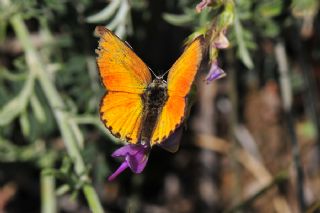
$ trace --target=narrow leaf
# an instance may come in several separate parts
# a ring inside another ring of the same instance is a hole
[[[22,132],[25,137],[29,137],[30,135],[30,122],[28,116],[27,111],[23,111],[20,116],[19,118],[20,124],[22,131]]]
[[[36,95],[37,94],[32,94],[30,99],[31,107],[35,115],[35,117],[39,123],[45,123],[46,119],[46,115],[44,110],[39,100]]]
[[[89,23],[93,23],[102,22],[107,20],[111,18],[111,16],[115,13],[121,2],[120,0],[113,0],[115,1],[111,1],[111,3],[102,10],[96,14],[95,14],[91,16],[87,17],[86,21]]]
[[[34,74],[30,73],[21,91],[18,96],[17,96],[8,102],[0,111],[0,126],[5,126],[18,116],[21,112],[25,110],[34,87],[34,82],[35,78]]]
[[[236,15],[235,20],[234,26],[235,30],[235,34],[238,47],[239,54],[240,58],[247,68],[252,69],[254,66],[248,50],[245,44],[243,32],[243,29],[239,20]]]
[[[164,20],[165,20],[169,23],[173,25],[180,26],[187,26],[191,24],[193,22],[194,18],[192,15],[186,14],[181,15],[177,15],[166,13],[163,16]]]

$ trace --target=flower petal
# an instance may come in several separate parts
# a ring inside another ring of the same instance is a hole
[[[135,145],[129,144],[128,145],[124,145],[124,146],[114,151],[111,156],[114,157],[124,157],[128,155],[134,155],[141,149],[139,145]]]
[[[206,79],[207,83],[209,83],[214,80],[219,79],[227,75],[226,74],[219,66],[218,66],[216,61],[214,62],[212,62],[211,67],[207,76],[206,75]]]
[[[121,173],[127,168],[128,168],[129,165],[128,165],[127,161],[124,161],[116,171],[110,176],[108,178],[109,181],[112,181]]]
[[[143,145],[139,144],[135,145],[132,144],[128,144],[116,150],[112,155],[112,157],[121,157],[124,161],[121,165],[108,179],[110,181],[114,180],[117,176],[127,168],[129,167],[134,173],[141,173],[145,167],[148,160],[148,156],[150,151],[150,147],[147,145]]]
[[[135,173],[141,173],[144,169],[147,163],[148,159],[148,153],[142,152],[143,151],[139,152],[136,155],[132,156],[127,156],[127,159],[126,159],[131,170]]]
[[[230,44],[229,41],[225,35],[225,30],[224,30],[220,32],[218,36],[214,41],[214,46],[219,49],[223,49],[228,48]]]

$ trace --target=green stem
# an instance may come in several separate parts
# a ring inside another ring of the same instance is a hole
[[[87,184],[83,187],[83,191],[91,210],[98,213],[103,212],[103,209],[99,201],[98,196],[92,185],[90,184],[90,180],[87,174],[87,170],[81,155],[80,150],[74,135],[70,126],[67,121],[67,114],[65,110],[66,108],[64,103],[62,99],[50,78],[47,72],[45,72],[44,66],[41,62],[41,58],[31,42],[30,35],[21,15],[16,13],[10,20],[14,30],[18,38],[22,45],[25,52],[27,62],[31,72],[35,73],[46,96],[48,100],[50,106],[54,114],[60,130],[62,134],[67,151],[69,155],[74,162],[76,175],[80,176],[81,180],[86,182]]]
[[[41,206],[41,212],[44,213],[53,213],[57,212],[56,206],[55,187],[55,178],[51,175],[49,175],[41,173],[40,181],[41,183],[41,201],[42,205]]]

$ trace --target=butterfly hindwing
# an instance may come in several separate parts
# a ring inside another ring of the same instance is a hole
[[[169,72],[167,81],[168,83],[168,99],[164,105],[157,121],[151,140],[151,145],[159,144],[169,137],[181,124],[183,122],[186,110],[186,98],[189,93],[196,74],[200,66],[202,59],[202,37],[199,37],[192,42],[185,50],[178,60],[174,64],[171,68]]]
[[[97,62],[99,68],[99,72],[103,83],[109,92],[110,91],[126,92],[133,93],[142,94],[145,89],[152,79],[150,72],[148,68],[140,58],[133,52],[131,48],[110,31],[104,27],[98,26],[96,29],[96,34],[100,35],[99,47],[97,51],[98,55]]]
[[[100,110],[102,120],[106,126],[114,136],[131,143],[136,144],[138,141],[140,134],[142,119],[143,105],[142,100],[140,96],[136,94],[121,92],[108,92],[102,100]]]
[[[151,145],[157,144],[162,142],[163,141],[170,135],[174,132],[176,128],[180,125],[183,120],[186,102],[184,97],[175,97],[169,96],[169,97],[162,110],[160,114],[153,133],[151,140]]]

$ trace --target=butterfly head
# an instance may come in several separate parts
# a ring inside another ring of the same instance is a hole
[[[161,77],[163,76],[158,77],[160,76],[156,76],[156,78],[151,82],[153,83],[150,83],[148,87],[151,88],[157,88],[161,90],[162,89],[166,89],[167,87],[167,82]]]

